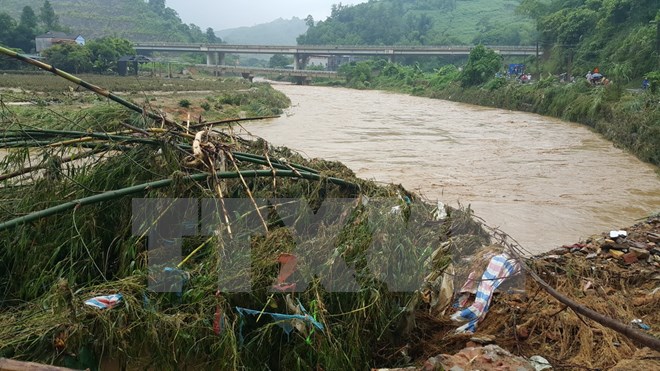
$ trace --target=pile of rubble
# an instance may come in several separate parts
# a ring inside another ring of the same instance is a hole
[[[565,245],[561,248],[554,250],[543,256],[544,259],[552,259],[560,262],[566,254],[582,256],[586,259],[596,261],[609,260],[625,266],[639,263],[650,268],[660,268],[660,217],[654,217],[625,230],[615,230],[599,235],[592,236],[583,243],[578,243],[571,245]]]
[[[416,366],[408,370],[533,370],[581,368],[590,369],[644,370],[660,369],[660,352],[645,347],[587,317],[577,314],[551,296],[527,274],[524,290],[500,290],[493,299],[489,312],[474,334],[456,334],[456,325],[444,316],[429,316],[420,313],[418,317],[423,334],[417,346],[412,346],[408,353],[419,351]],[[660,314],[657,309],[660,305],[660,215],[656,215],[631,227],[596,235],[578,243],[561,247],[531,259],[529,266],[555,289],[579,304],[651,336],[660,337]]]

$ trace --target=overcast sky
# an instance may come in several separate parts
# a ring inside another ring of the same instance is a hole
[[[330,13],[332,4],[340,2],[345,5],[366,2],[368,0],[166,0],[166,6],[176,10],[184,23],[193,23],[204,29],[211,27],[215,30],[219,30],[244,26],[251,26],[262,23],[266,23],[279,18],[289,19],[293,17],[304,18],[311,13],[316,21],[325,19]]]

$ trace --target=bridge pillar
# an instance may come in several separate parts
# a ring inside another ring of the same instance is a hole
[[[223,52],[216,52],[216,61],[218,65],[224,65],[225,63],[225,53]]]
[[[310,85],[312,80],[312,78],[308,76],[294,76],[294,80],[297,85]]]
[[[243,78],[249,80],[251,82],[253,82],[254,76],[249,72],[242,72],[241,74]]]
[[[216,65],[217,63],[217,58],[216,60],[217,54],[218,53],[212,52],[207,52],[207,56],[206,54],[207,60],[207,66],[209,66]]]
[[[308,62],[309,62],[310,56],[305,54],[297,53],[295,54],[294,55],[294,70],[303,70],[305,69]]]

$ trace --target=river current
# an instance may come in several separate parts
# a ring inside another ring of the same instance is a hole
[[[451,205],[470,205],[476,214],[514,237],[527,250],[538,253],[606,231],[631,225],[638,219],[660,210],[660,177],[654,167],[621,150],[584,126],[538,115],[376,91],[274,84],[292,100],[292,106],[281,118],[243,125],[248,131],[277,145],[287,146],[307,156],[342,161],[360,177],[383,182],[399,183],[431,200],[440,200]]]

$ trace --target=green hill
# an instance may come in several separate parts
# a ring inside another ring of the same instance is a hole
[[[366,3],[351,6],[333,5],[331,16],[324,21],[319,22],[297,40],[302,44],[358,44],[387,45],[396,44],[419,45],[438,44],[451,45],[480,43],[514,45],[535,43],[536,37],[535,24],[530,17],[516,14],[515,10],[520,4],[519,0],[373,0]]]
[[[291,19],[284,19],[280,18],[271,22],[248,27],[241,27],[217,31],[216,34],[229,44],[267,45],[295,45],[297,37],[307,31],[308,27],[304,20],[294,17]]]
[[[174,10],[165,6],[165,0],[151,0],[147,2],[142,0],[49,0],[60,20],[61,25],[69,28],[72,33],[80,34],[89,39],[105,36],[117,36],[127,38],[134,41],[202,41],[206,40],[204,33],[198,26],[184,24]],[[1,0],[2,6],[0,12],[5,12],[18,19],[24,6],[31,6],[37,14],[44,1],[40,0]]]

